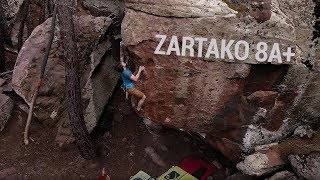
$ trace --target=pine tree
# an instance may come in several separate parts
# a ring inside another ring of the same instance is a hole
[[[72,130],[75,137],[76,143],[83,158],[88,159],[92,159],[95,155],[95,151],[88,131],[85,124],[82,105],[80,85],[79,68],[79,62],[77,49],[77,45],[75,41],[75,34],[73,18],[75,7],[74,9],[75,1],[73,0],[58,0],[58,15],[60,28],[61,42],[64,52],[64,57],[66,72],[66,94],[68,110],[69,117]]]

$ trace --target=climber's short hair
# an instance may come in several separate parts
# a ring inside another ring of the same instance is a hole
[[[123,68],[120,61],[116,63],[115,68],[116,71],[121,73],[123,70]]]

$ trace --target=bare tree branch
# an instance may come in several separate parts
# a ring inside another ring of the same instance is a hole
[[[41,68],[40,77],[37,83],[36,89],[35,89],[30,107],[28,115],[27,123],[26,124],[24,134],[24,141],[25,145],[28,145],[29,143],[29,139],[28,134],[31,121],[34,107],[42,81],[42,80],[44,76],[45,70],[47,63],[49,54],[54,37],[54,34],[56,21],[57,7],[55,7],[51,23],[51,27],[49,36],[49,40],[47,45],[44,57],[42,63]]]

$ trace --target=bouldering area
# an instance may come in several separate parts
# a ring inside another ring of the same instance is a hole
[[[163,1],[149,0],[0,0],[0,180],[15,179],[105,179],[113,180],[139,179],[177,179],[186,180],[201,179],[254,180],[301,179],[320,180],[320,51],[320,0],[167,0]],[[124,70],[129,69],[137,79],[133,81],[135,88],[141,91],[146,98],[141,110],[137,108],[139,99],[132,94],[127,97],[122,73],[117,72],[117,65],[124,58],[125,66],[121,65]],[[30,128],[25,128],[30,119]]]

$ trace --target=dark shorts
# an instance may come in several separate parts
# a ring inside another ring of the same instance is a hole
[[[127,90],[129,94],[137,97],[141,99],[142,97],[143,99],[144,94],[145,93],[143,93],[139,90],[135,88],[130,88],[132,89]]]

